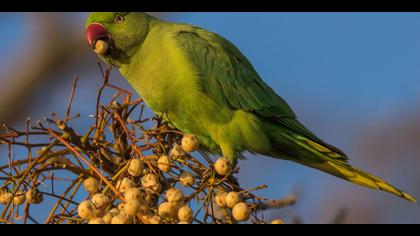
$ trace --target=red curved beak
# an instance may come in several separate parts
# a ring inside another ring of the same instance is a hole
[[[91,23],[86,30],[86,41],[89,46],[93,48],[95,47],[95,44],[98,39],[109,39],[108,33],[105,27],[102,25],[98,23]]]

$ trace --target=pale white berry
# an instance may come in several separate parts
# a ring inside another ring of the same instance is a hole
[[[95,194],[92,198],[92,200],[93,204],[97,207],[95,208],[100,208],[104,206],[106,204],[110,202],[110,201],[109,197],[102,193],[99,193]]]
[[[148,220],[150,224],[161,224],[161,217],[159,216],[153,215],[155,216],[148,217]]]
[[[105,213],[103,217],[102,216],[103,220],[107,223],[105,224],[111,224],[112,218],[117,215],[120,214],[120,210],[117,209],[119,208],[114,208]]]
[[[161,171],[165,172],[169,172],[171,169],[171,161],[169,157],[166,155],[161,156],[158,160],[157,165],[157,166]]]
[[[0,189],[0,204],[3,204],[4,205],[8,203],[12,198],[12,193],[7,192],[7,190],[5,189]]]
[[[113,217],[111,221],[111,224],[129,224],[131,220],[129,216],[125,214],[121,213],[119,213],[119,214]]]
[[[89,220],[88,224],[107,224],[103,218],[91,218],[93,219]]]
[[[166,193],[166,197],[168,202],[174,203],[178,203],[183,201],[184,196],[181,190],[174,188],[170,188]]]
[[[162,187],[161,188],[161,184],[159,182],[159,178],[152,174],[148,174],[144,176],[143,176],[141,180],[142,186],[148,190],[148,192],[160,192]]]
[[[33,204],[40,204],[43,200],[43,194],[36,189],[29,189],[25,194],[26,199],[28,203]]]
[[[84,187],[86,190],[87,191],[91,193],[95,193],[99,191],[99,185],[98,181],[94,178],[92,177],[90,177],[83,182]]]
[[[102,219],[104,220],[105,224],[111,224],[112,218],[116,215],[109,212],[107,212],[103,215]]]
[[[251,212],[250,209],[246,203],[242,202],[240,202],[233,207],[232,211],[232,215],[235,220],[240,221],[247,221],[250,217]]]
[[[276,219],[272,221],[271,224],[284,224],[284,221],[280,219]]]
[[[178,207],[176,203],[164,202],[163,203],[159,205],[158,211],[158,215],[163,218],[171,219],[175,219],[177,217],[177,213]]]
[[[2,194],[0,194],[0,203],[4,205],[8,203],[8,202],[12,200],[13,196],[13,194],[9,192],[5,192]]]
[[[0,204],[4,204],[3,205],[7,204],[5,197],[5,193],[0,193]]]
[[[215,163],[214,166],[217,173],[222,176],[225,176],[229,174],[231,170],[230,163],[227,159],[222,157],[223,158],[219,158]]]
[[[129,189],[135,187],[135,182],[132,180],[125,177],[123,177],[125,178],[121,181],[117,181],[116,186],[118,190],[122,193],[123,193]]]
[[[138,188],[131,188],[126,191],[125,190],[124,197],[126,201],[128,201],[132,200],[143,201],[144,199],[144,197],[142,191]]]
[[[240,194],[237,192],[229,192],[226,196],[226,206],[230,208],[233,208],[236,204],[240,202],[241,200]]]
[[[136,216],[139,211],[141,207],[141,205],[140,201],[136,200],[129,200],[131,201],[127,201],[124,205],[124,213],[128,215],[129,216]]]
[[[94,52],[100,55],[102,55],[106,53],[109,47],[109,45],[106,41],[102,40],[97,40],[97,42],[95,44]]]
[[[18,190],[15,195],[13,199],[14,206],[15,205],[22,205],[25,201],[26,200],[25,193],[23,191],[19,190]]]
[[[180,176],[179,178],[179,182],[184,186],[187,187],[192,186],[195,182],[195,177],[192,173],[188,171],[184,171]]]
[[[5,189],[1,188],[0,189],[0,204],[4,204],[3,205],[7,203],[5,197],[5,195],[7,191]]]
[[[130,175],[134,177],[137,177],[141,175],[144,169],[144,165],[142,161],[139,159],[133,159],[129,162],[128,167],[128,169],[127,170]]]
[[[215,201],[218,206],[222,208],[225,208],[227,206],[226,203],[226,199],[227,193],[225,192],[218,192],[215,198]]]
[[[182,206],[178,211],[178,219],[182,222],[186,222],[191,223],[193,219],[193,212],[189,206]]]
[[[78,214],[80,217],[81,218],[86,220],[91,218],[94,214],[95,208],[93,204],[87,200],[85,200],[80,203],[78,207]]]
[[[153,174],[146,174],[146,175],[142,177],[141,182],[143,186],[152,183],[158,183],[159,181],[158,182],[158,177]]]
[[[178,160],[178,159],[183,157],[187,154],[186,153],[183,149],[181,145],[175,144],[171,150],[170,149],[169,156],[174,160]]]
[[[199,149],[199,142],[195,135],[191,134],[185,134],[182,139],[181,142],[182,149],[186,152],[189,153],[196,151]]]

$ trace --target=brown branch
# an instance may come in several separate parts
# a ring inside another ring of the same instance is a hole
[[[52,136],[62,143],[80,159],[87,165],[88,165],[90,169],[92,169],[95,173],[115,194],[117,196],[123,201],[124,201],[124,198],[120,192],[114,187],[112,183],[110,183],[106,177],[102,175],[100,171],[95,167],[85,158],[78,152],[65,140],[61,137],[56,134],[55,132],[48,128],[48,130],[51,135]]]

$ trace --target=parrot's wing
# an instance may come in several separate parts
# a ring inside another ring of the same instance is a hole
[[[188,27],[190,28],[179,30],[174,36],[189,57],[201,79],[199,83],[203,92],[221,104],[234,109],[242,109],[276,121],[278,124],[288,128],[308,138],[313,141],[321,144],[342,155],[346,158],[344,153],[338,149],[325,143],[317,137],[297,120],[295,114],[285,100],[276,94],[260,77],[246,57],[241,53],[237,47],[222,37],[216,34],[197,27]]]
[[[200,80],[201,86],[204,92],[223,105],[233,108],[254,112],[266,117],[279,118],[287,117],[290,118],[295,118],[295,114],[286,102],[280,97],[267,85],[263,82],[251,64],[240,52],[234,45],[218,35],[196,27],[190,27],[191,30],[180,30],[175,37],[188,55],[202,79]]]

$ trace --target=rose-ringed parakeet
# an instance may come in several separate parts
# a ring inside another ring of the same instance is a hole
[[[86,25],[86,40],[90,47],[105,61],[115,66],[141,96],[151,109],[184,133],[194,134],[202,146],[213,153],[222,155],[235,165],[242,152],[247,151],[281,159],[293,161],[325,172],[360,185],[389,192],[410,201],[416,201],[412,196],[392,186],[381,179],[351,166],[348,162],[348,157],[342,151],[320,139],[298,121],[295,114],[286,102],[271,89],[260,77],[246,57],[231,43],[219,35],[198,27],[185,24],[173,23],[160,20],[145,13],[123,12],[90,13]]]

